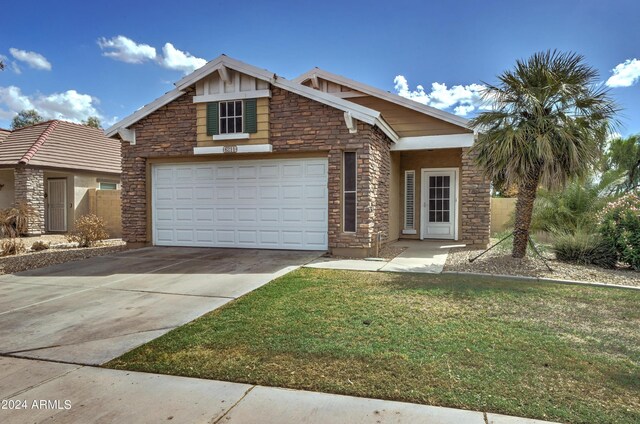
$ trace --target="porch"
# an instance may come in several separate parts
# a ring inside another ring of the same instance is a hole
[[[490,209],[489,182],[485,180],[473,162],[468,147],[404,150],[391,152],[391,186],[390,207],[390,229],[389,240],[447,240],[469,245],[486,245],[489,239]]]

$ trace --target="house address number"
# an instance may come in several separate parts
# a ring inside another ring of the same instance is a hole
[[[223,146],[223,153],[237,153],[238,149],[238,146],[234,145],[229,145],[231,146]]]

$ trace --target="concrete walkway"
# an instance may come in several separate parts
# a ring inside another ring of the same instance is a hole
[[[221,306],[318,257],[321,252],[303,252],[242,249],[176,248],[151,247],[41,268],[12,275],[0,275],[0,354],[88,365],[99,365]]]
[[[331,258],[319,258],[304,266],[311,268],[370,271],[397,272],[426,273],[441,273],[445,265],[449,249],[455,247],[462,247],[464,246],[451,241],[435,241],[401,240],[392,244],[393,247],[402,247],[406,249],[396,257],[390,260],[347,259]]]
[[[16,423],[147,423],[170,422],[174,423],[303,424],[347,423],[352,424],[422,423],[437,424],[527,424],[544,423],[539,421],[487,413],[380,400],[190,378],[122,371],[59,363],[4,357],[0,357],[0,399],[10,400],[12,405],[19,404],[23,409],[0,409],[0,420],[3,424]]]

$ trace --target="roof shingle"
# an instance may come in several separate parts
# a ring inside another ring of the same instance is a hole
[[[103,130],[87,126],[59,120],[53,120],[16,130],[5,135],[0,130],[0,165],[10,165],[27,164],[33,166],[70,169],[109,173],[121,173],[120,143],[105,136]]]

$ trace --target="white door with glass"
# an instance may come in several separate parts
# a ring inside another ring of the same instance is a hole
[[[456,232],[456,226],[457,218],[456,213],[457,197],[456,193],[457,183],[457,174],[456,170],[423,170],[422,175],[422,213],[421,238],[446,239],[454,239],[457,237]]]
[[[67,181],[64,177],[59,179],[48,179],[47,206],[48,213],[47,226],[48,231],[59,232],[67,232],[66,200],[67,188]]]

